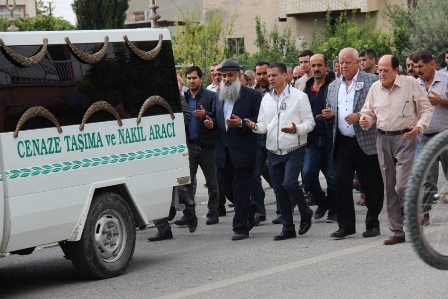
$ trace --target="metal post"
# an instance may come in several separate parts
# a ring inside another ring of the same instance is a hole
[[[150,4],[149,9],[151,10],[151,14],[150,14],[149,18],[151,21],[151,27],[153,28],[157,28],[158,26],[158,21],[161,17],[162,16],[158,15],[156,10],[160,7],[155,4],[155,0],[150,0]]]

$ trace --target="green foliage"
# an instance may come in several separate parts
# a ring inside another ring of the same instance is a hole
[[[405,58],[401,54],[407,46],[409,42],[409,29],[411,25],[407,10],[400,6],[395,4],[393,5],[386,3],[386,9],[384,15],[392,27],[390,28],[392,33],[394,46],[401,59]]]
[[[75,0],[72,6],[77,18],[78,29],[83,30],[108,29],[119,29],[125,27],[124,22],[126,18],[126,11],[129,7],[128,0]]]
[[[316,22],[311,34],[312,38],[308,48],[315,53],[321,53],[328,57],[329,60],[336,59],[340,50],[346,47],[352,47],[360,51],[366,48],[374,48],[378,57],[385,54],[398,54],[394,46],[391,34],[379,30],[375,30],[375,20],[370,18],[369,14],[366,15],[364,24],[358,24],[356,17],[356,11],[352,12],[351,18],[348,17],[347,11],[342,11],[333,26],[332,22],[331,11],[327,11],[325,19],[325,26],[320,30],[316,30]]]
[[[295,46],[294,40],[290,37],[292,36],[290,28],[285,28],[281,34],[279,31],[277,23],[275,23],[271,31],[267,30],[265,21],[262,24],[260,16],[255,16],[256,25],[255,27],[256,39],[254,43],[258,49],[258,51],[252,54],[246,53],[238,57],[240,64],[249,65],[254,65],[259,61],[278,62],[282,62],[286,64],[293,63],[297,64],[298,56],[301,49]]]
[[[36,1],[37,7],[37,15],[48,15],[49,13],[49,6],[44,4],[43,0],[38,0]]]
[[[234,23],[237,16],[235,13],[226,25],[223,24],[223,14],[222,9],[211,10],[207,12],[207,21],[201,22],[201,12],[196,8],[191,14],[186,10],[181,12],[183,17],[184,25],[182,26],[176,23],[176,32],[173,36],[173,51],[176,64],[188,65],[192,64],[203,68],[207,68],[212,64],[216,62],[221,62],[225,57],[225,52],[228,51],[224,42],[233,32]]]
[[[46,15],[39,15],[35,17],[29,17],[21,18],[17,19],[16,24],[20,29],[20,31],[53,31],[74,30],[77,28],[69,22],[59,17],[50,16]],[[0,18],[0,31],[6,31],[10,24],[6,18]]]
[[[437,56],[443,55],[444,50],[448,48],[448,41],[445,36],[448,36],[448,20],[445,13],[448,11],[448,1],[444,0],[420,0],[417,7],[409,9],[409,19],[412,20],[408,29],[409,41],[406,48],[402,51],[404,55],[409,55],[417,51],[425,49],[430,51]]]

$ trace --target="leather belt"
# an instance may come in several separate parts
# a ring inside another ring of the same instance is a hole
[[[301,145],[287,149],[283,149],[283,150],[281,149],[273,151],[274,150],[269,150],[269,152],[270,152],[277,155],[285,155],[291,152],[304,146],[306,144],[302,144],[304,145]]]
[[[382,135],[391,136],[402,135],[406,133],[411,131],[410,129],[406,128],[407,129],[392,131],[386,131],[379,129],[378,128],[378,133],[380,133]]]
[[[439,133],[440,132],[434,132],[436,133],[422,134],[423,135],[426,137],[433,137]]]

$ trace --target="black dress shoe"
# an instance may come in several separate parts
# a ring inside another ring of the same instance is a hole
[[[374,237],[380,235],[380,229],[378,228],[370,228],[372,229],[368,229],[362,233],[362,236],[365,237]]]
[[[298,233],[300,234],[298,235],[304,235],[310,228],[312,224],[313,212],[310,208],[311,214],[308,219],[301,220]]]
[[[192,219],[188,220],[188,226],[190,233],[192,233],[196,231],[198,223],[198,219],[195,215]]]
[[[170,230],[169,230],[162,235],[158,232],[152,237],[148,238],[148,239],[150,242],[166,240],[171,239],[173,239],[172,231]]]
[[[291,238],[296,238],[297,236],[295,230],[293,231],[283,231],[278,235],[274,237],[274,241],[290,239]]]
[[[282,217],[281,215],[277,215],[277,217],[273,220],[272,221],[273,224],[282,224]]]
[[[354,230],[338,229],[338,230],[332,233],[331,236],[331,237],[339,239],[347,237],[347,236],[355,234],[357,232]]]
[[[249,228],[249,231],[251,231],[256,224],[256,222],[255,215],[253,214],[251,214],[248,219],[247,224]]]
[[[266,216],[264,215],[255,215],[255,226],[257,226],[261,223],[259,222],[266,221]]]
[[[242,240],[248,238],[249,238],[249,234],[243,234],[235,233],[232,237],[231,239],[235,241],[238,240]]]
[[[211,225],[219,223],[219,219],[217,215],[215,214],[208,213],[207,216],[206,221],[206,225]]]

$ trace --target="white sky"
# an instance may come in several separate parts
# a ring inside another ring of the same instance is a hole
[[[74,25],[75,25],[76,21],[76,17],[72,9],[71,5],[73,2],[73,0],[44,0],[45,3],[52,2],[52,14],[57,17],[61,17],[68,21]]]

